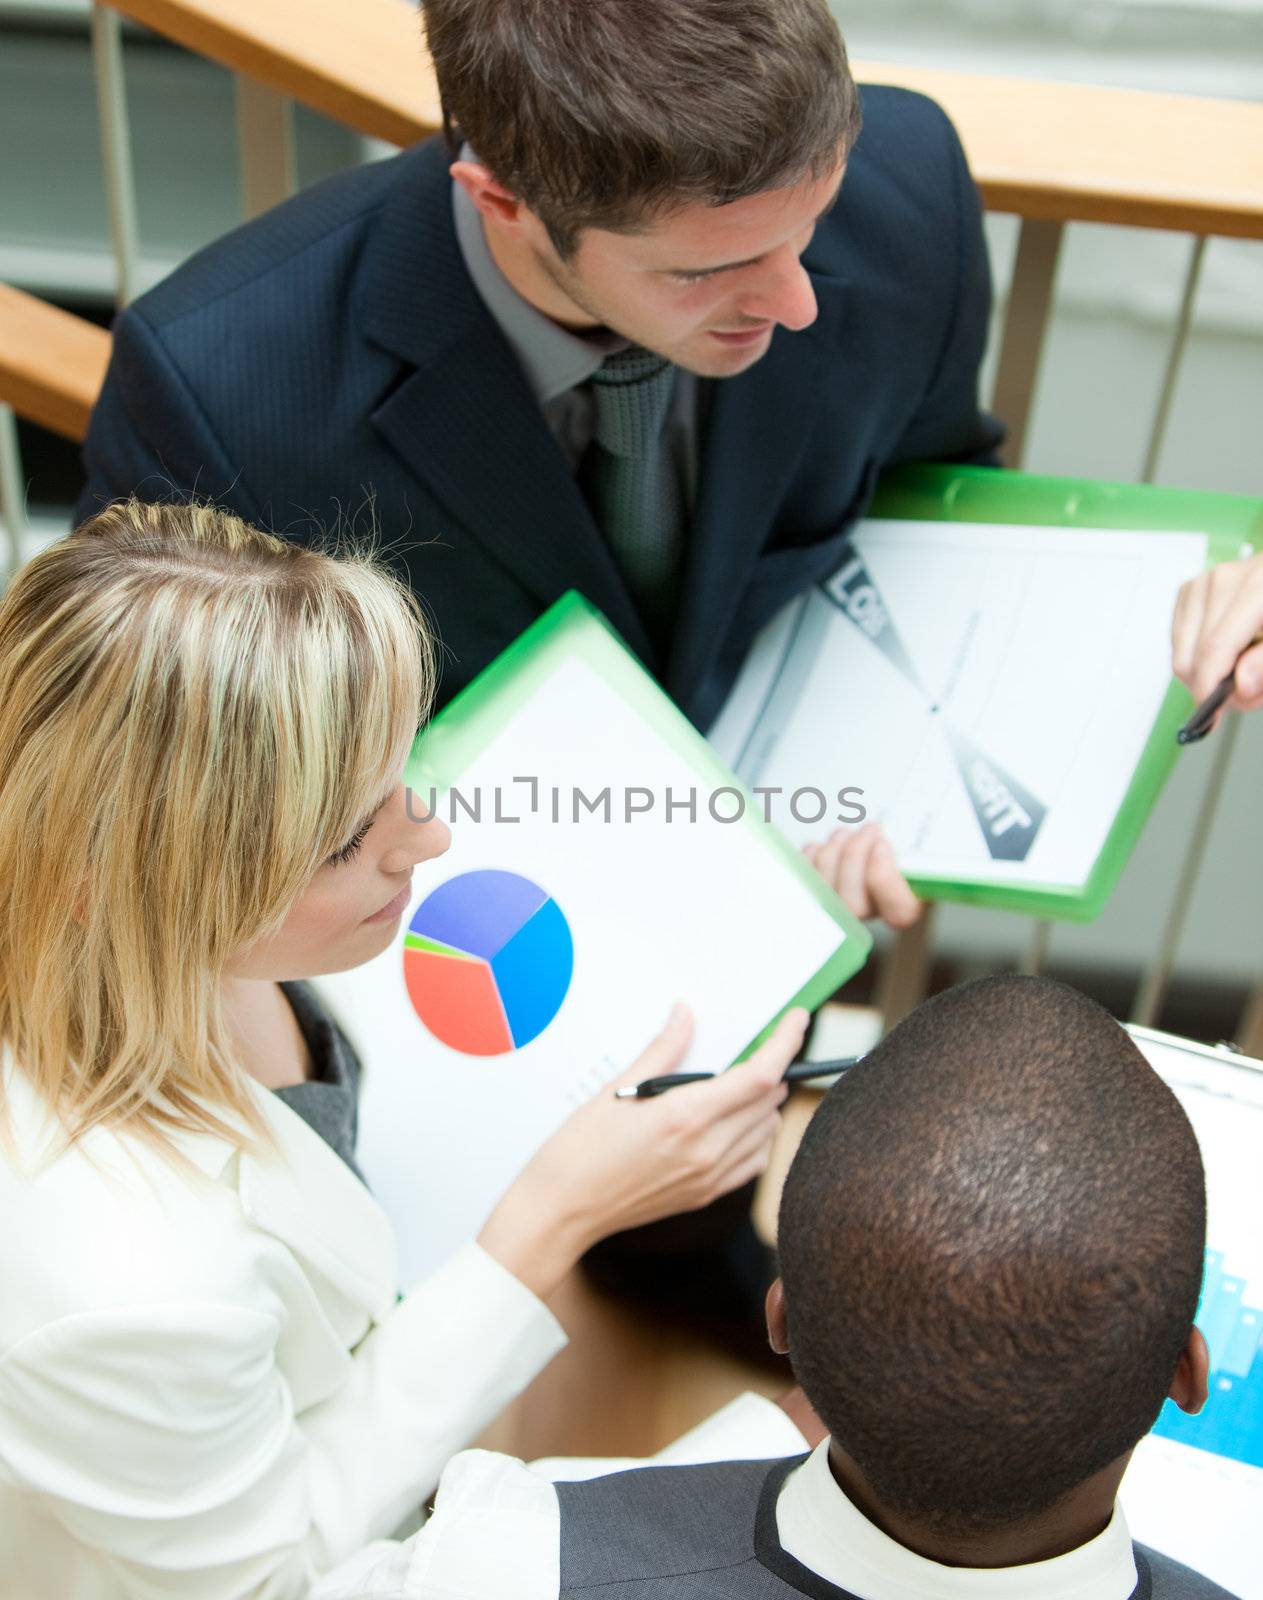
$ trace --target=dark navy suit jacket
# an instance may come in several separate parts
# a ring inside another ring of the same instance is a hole
[[[698,497],[678,618],[666,657],[658,659],[610,554],[510,349],[468,279],[454,233],[446,152],[437,140],[322,183],[205,249],[117,318],[113,358],[84,449],[88,480],[79,516],[133,490],[149,500],[195,493],[223,504],[257,525],[301,541],[334,524],[362,529],[373,522],[435,620],[446,653],[442,697],[447,699],[567,589],[578,588],[603,611],[701,727],[713,718],[756,631],[792,596],[837,567],[848,528],[867,506],[878,472],[897,461],[989,459],[1001,431],[976,405],[977,370],[985,339],[991,291],[977,199],[954,129],[933,102],[897,89],[867,88],[864,126],[837,202],[804,256],[819,300],[819,319],[805,332],[777,331],[768,355],[744,374],[708,386]]]

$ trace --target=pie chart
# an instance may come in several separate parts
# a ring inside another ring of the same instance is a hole
[[[416,908],[405,937],[403,957],[405,985],[414,1010],[430,1034],[450,1048],[471,1056],[501,1055],[523,1047],[543,1032],[559,1011],[569,987],[573,970],[573,939],[565,916],[546,890],[525,877],[505,871],[488,869],[462,873],[439,886]]]

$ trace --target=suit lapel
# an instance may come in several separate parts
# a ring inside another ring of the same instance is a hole
[[[825,274],[811,274],[819,308],[816,322],[801,334],[778,330],[768,354],[745,374],[713,383],[701,454],[698,503],[695,515],[683,595],[667,682],[676,701],[687,705],[711,666],[775,521],[777,508],[802,457],[815,420],[813,403],[820,392],[826,352],[836,351],[845,305],[846,283]]]
[[[401,159],[401,174],[375,228],[368,255],[360,319],[365,336],[413,368],[371,415],[374,427],[412,473],[446,509],[456,523],[514,575],[542,606],[549,606],[568,589],[577,588],[602,611],[644,660],[652,661],[652,647],[616,565],[513,354],[470,281],[459,250],[452,217],[447,158],[441,144],[431,142]]]
[[[335,1292],[337,1300],[322,1296],[326,1312],[339,1333],[353,1341],[362,1335],[365,1315],[380,1319],[393,1303],[398,1285],[395,1242],[390,1223],[374,1197],[317,1133],[276,1096],[260,1088],[255,1095],[274,1137],[277,1151],[257,1155],[243,1149],[238,1162],[237,1183],[243,1210],[254,1225],[278,1238]]]
[[[255,1226],[281,1240],[320,1281],[316,1288],[331,1323],[348,1346],[362,1337],[368,1317],[380,1318],[393,1303],[398,1285],[394,1234],[386,1215],[369,1191],[318,1134],[272,1092],[249,1078],[246,1085],[273,1138],[275,1149],[256,1154],[243,1145],[254,1135],[235,1115],[205,1101],[203,1105],[238,1130],[242,1142],[210,1133],[177,1132],[173,1137],[179,1156],[210,1180],[236,1187],[244,1213]],[[137,1171],[169,1181],[178,1180],[165,1159],[137,1139],[100,1126],[82,1140],[82,1151],[97,1169],[134,1182]],[[0,1062],[0,1084],[23,1149],[40,1150],[44,1136],[55,1137],[60,1127],[36,1098],[23,1074],[3,1072]]]

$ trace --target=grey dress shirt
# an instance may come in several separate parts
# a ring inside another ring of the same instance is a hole
[[[550,429],[574,472],[593,438],[595,404],[589,381],[607,356],[629,347],[627,340],[607,330],[582,335],[565,329],[531,305],[507,280],[491,255],[478,211],[459,184],[452,183],[455,230],[464,263],[477,292],[518,359]],[[696,375],[679,368],[669,428],[687,508],[691,511],[696,501],[701,407],[704,387]],[[463,157],[477,159],[466,149]]]

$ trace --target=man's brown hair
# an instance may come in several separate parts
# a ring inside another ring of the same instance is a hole
[[[424,14],[450,141],[467,140],[494,176],[542,219],[560,255],[569,256],[584,228],[635,229],[662,209],[691,202],[720,205],[830,172],[858,135],[861,111],[841,36],[824,0],[424,0]]]

